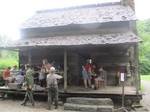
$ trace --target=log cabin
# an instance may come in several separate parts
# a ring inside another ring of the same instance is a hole
[[[46,10],[42,10],[37,12],[33,16],[23,23],[21,30],[21,39],[17,41],[10,43],[4,46],[2,44],[0,48],[13,49],[18,50],[19,54],[19,64],[26,64],[28,63],[33,65],[38,66],[42,64],[42,59],[46,58],[50,62],[54,61],[59,68],[63,69],[63,83],[60,85],[64,87],[60,93],[66,97],[73,96],[79,96],[102,97],[107,97],[116,98],[121,96],[121,86],[118,86],[116,77],[118,72],[118,67],[125,67],[127,71],[125,83],[125,95],[128,99],[133,98],[137,100],[141,95],[140,92],[140,75],[138,72],[138,44],[140,41],[137,35],[136,24],[137,19],[135,15],[134,4],[134,0],[122,0],[120,1],[103,3],[59,9]],[[107,72],[107,86],[98,90],[91,89],[87,90],[83,88],[82,78],[81,71],[82,66],[88,58],[92,59],[93,63],[98,67],[102,65]]]

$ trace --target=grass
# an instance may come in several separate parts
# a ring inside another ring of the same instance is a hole
[[[3,69],[10,66],[11,67],[15,65],[19,66],[18,65],[18,61],[10,58],[11,59],[7,58],[1,58],[0,61],[0,69]]]
[[[145,85],[141,84],[141,88],[140,88],[143,93],[144,91],[144,86]]]
[[[150,75],[141,75],[141,80],[143,80],[150,81]]]
[[[17,65],[18,67],[18,61],[12,58],[0,58],[0,70],[2,70],[8,67],[13,67],[11,66]],[[0,71],[0,77],[2,75],[2,71]]]
[[[141,75],[141,80],[150,81],[150,75]],[[144,90],[144,86],[145,85],[141,84],[141,89],[142,93]]]

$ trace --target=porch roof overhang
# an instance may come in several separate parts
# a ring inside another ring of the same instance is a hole
[[[62,47],[77,46],[96,45],[94,46],[103,45],[108,45],[123,44],[127,44],[138,43],[140,41],[139,39],[134,33],[130,32],[126,32],[122,33],[118,33],[102,34],[98,34],[80,35],[62,36],[48,37],[34,38],[22,39],[15,41],[10,42],[5,45],[0,45],[0,48],[17,48],[34,47],[51,47],[49,46],[58,47]]]

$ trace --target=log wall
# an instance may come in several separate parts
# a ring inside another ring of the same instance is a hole
[[[97,66],[97,70],[102,65],[107,72],[107,85],[116,85],[117,81],[117,78],[116,78],[118,71],[119,66],[129,66],[129,61],[130,63],[132,59],[133,61],[132,63],[136,62],[133,60],[135,56],[134,52],[134,46],[133,48],[132,46],[133,50],[130,50],[130,46],[126,47],[128,46],[113,47],[111,46],[106,48],[106,47],[103,46],[95,48],[94,47],[88,48],[89,47],[83,48],[76,48],[67,50],[67,81],[68,85],[80,85],[82,80],[81,66],[85,64],[86,63],[86,59],[91,58],[96,66]],[[64,60],[64,50],[60,49],[62,48],[52,49],[48,48],[46,49],[42,48],[44,49],[37,49],[31,50],[31,64],[34,65],[42,65],[42,59],[47,58],[51,64],[52,61],[55,61],[57,65],[60,65],[63,70]],[[20,62],[21,64],[25,64],[28,63],[28,51],[23,51],[21,52],[20,53]],[[127,81],[127,85],[133,85],[133,82],[135,82],[135,72],[133,72],[131,76],[129,75],[128,74]],[[130,71],[130,67],[129,67],[129,71]]]

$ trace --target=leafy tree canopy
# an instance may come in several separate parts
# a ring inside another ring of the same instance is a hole
[[[139,35],[139,36],[142,40],[142,43],[140,43],[139,51],[140,57],[139,56],[140,62],[140,70],[141,74],[145,74],[145,75],[150,73],[150,19],[148,20],[142,21],[138,21],[137,23],[137,27]]]

